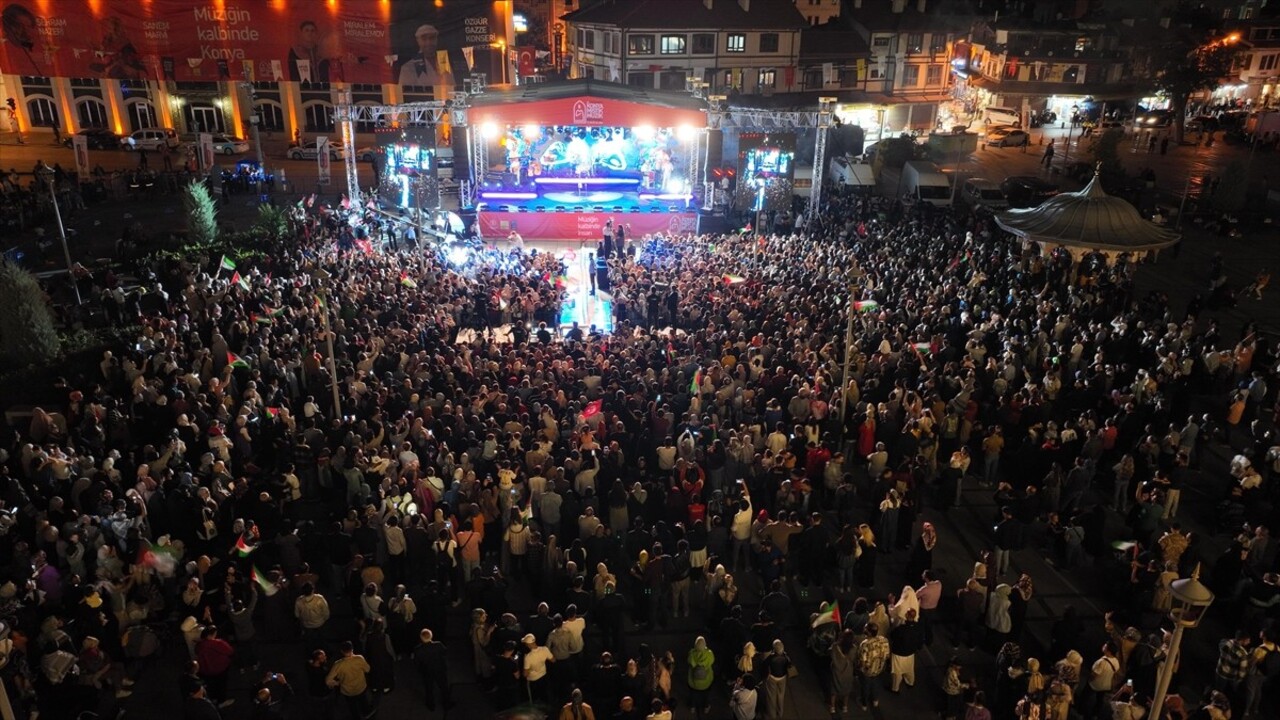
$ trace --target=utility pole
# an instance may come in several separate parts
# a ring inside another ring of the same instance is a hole
[[[70,254],[64,225],[60,211],[55,183],[55,175],[51,169],[45,167],[40,171],[39,176],[48,185],[55,215],[68,278],[74,293],[77,306],[83,304],[76,279],[73,272],[73,265]]]

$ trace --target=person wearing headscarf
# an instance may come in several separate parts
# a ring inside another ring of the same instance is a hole
[[[690,691],[690,704],[696,716],[700,720],[710,711],[709,691],[714,679],[714,669],[715,657],[704,637],[698,636],[687,657],[688,670],[687,681]]]
[[[909,613],[914,613],[917,619],[919,615],[919,601],[915,589],[909,585],[905,585],[902,590],[901,594],[893,604],[889,611],[890,624],[895,627],[905,622]]]
[[[1012,588],[1008,584],[1002,583],[997,586],[988,599],[985,617],[985,625],[991,636],[991,646],[1002,644],[1009,635],[1012,628],[1010,613]]]

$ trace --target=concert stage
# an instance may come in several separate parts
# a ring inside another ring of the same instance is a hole
[[[615,225],[621,223],[629,228],[627,236],[638,240],[645,235],[660,234],[666,235],[698,232],[699,217],[696,212],[638,212],[562,211],[534,211],[522,210],[512,211],[505,209],[498,211],[482,209],[477,214],[481,236],[486,239],[503,239],[513,230],[526,240],[551,241],[560,240],[597,242],[601,240],[604,226],[611,218]]]
[[[638,240],[647,235],[697,232],[705,147],[706,110],[700,102],[684,94],[642,91],[614,84],[588,81],[554,86],[538,86],[483,94],[472,99],[468,139],[475,168],[473,201],[482,238],[503,239],[513,230],[529,241],[600,241],[607,221],[629,226],[627,237]]]

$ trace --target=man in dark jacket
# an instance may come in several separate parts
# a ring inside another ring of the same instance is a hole
[[[415,668],[423,682],[426,709],[433,712],[436,707],[437,697],[446,709],[453,707],[450,692],[447,669],[447,647],[442,643],[434,640],[431,629],[423,629],[420,633],[420,643],[414,650],[412,656]]]
[[[890,631],[891,690],[895,693],[899,692],[900,686],[904,678],[909,688],[915,685],[915,655],[922,648],[924,641],[924,634],[917,621],[917,614],[915,610],[908,610],[905,621]]]

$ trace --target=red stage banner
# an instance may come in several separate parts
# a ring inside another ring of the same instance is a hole
[[[488,239],[505,239],[513,229],[526,240],[597,241],[601,239],[604,226],[609,219],[629,227],[628,237],[639,238],[647,234],[680,235],[698,232],[698,217],[696,213],[556,213],[493,212],[483,211],[478,214],[481,237]]]
[[[485,72],[494,54],[489,45],[503,39],[510,46],[509,3],[490,0],[450,0],[447,8],[410,0],[244,0],[235,3],[224,0],[0,0],[3,34],[0,38],[0,73],[42,77],[102,77],[131,80],[215,81],[220,80],[308,80],[316,82],[396,83],[423,86],[460,85],[462,80],[439,66],[437,50],[448,52],[453,68],[466,67],[461,49],[479,46],[485,51],[476,54],[476,72]]]
[[[687,125],[696,128],[706,128],[706,113],[699,110],[676,108],[587,96],[525,102],[513,101],[505,96],[500,97],[501,104],[487,105],[482,104],[484,96],[480,96],[481,100],[470,109],[469,116],[473,124],[490,122],[511,125],[555,125],[633,127],[645,126],[656,127],[678,127]]]

